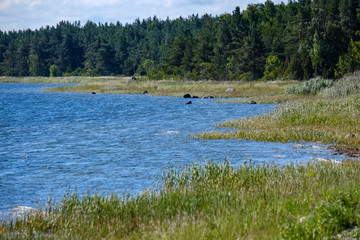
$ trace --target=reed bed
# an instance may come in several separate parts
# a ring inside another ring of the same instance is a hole
[[[358,186],[360,179],[360,163],[357,161],[338,164],[313,162],[305,165],[289,165],[280,167],[275,165],[255,166],[248,162],[235,169],[227,160],[217,164],[213,162],[197,163],[188,166],[170,168],[165,171],[157,186],[134,197],[127,196],[121,197],[113,194],[108,196],[67,194],[59,204],[49,202],[45,211],[35,211],[10,222],[3,222],[0,226],[0,239],[6,239],[326,239],[342,239],[346,237],[360,238],[360,234],[356,227],[360,225],[360,190]]]

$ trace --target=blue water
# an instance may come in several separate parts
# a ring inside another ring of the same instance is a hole
[[[197,161],[212,161],[221,162],[226,158],[234,165],[242,164],[245,158],[252,159],[254,163],[273,162],[280,164],[302,162],[320,158],[342,159],[340,155],[335,157],[331,151],[310,143],[267,143],[242,140],[195,140],[188,135],[217,129],[211,125],[227,120],[263,114],[274,109],[275,105],[266,104],[256,105],[223,103],[216,103],[216,99],[192,99],[193,104],[186,105],[187,99],[172,97],[158,97],[147,95],[126,95],[67,93],[48,93],[42,88],[55,86],[47,84],[0,84],[0,212],[6,212],[17,206],[37,207],[45,202],[50,195],[53,200],[60,200],[66,192],[76,191],[81,194],[86,192],[103,194],[116,193],[120,195],[127,193],[137,193],[152,187],[154,176],[161,176],[162,170],[169,166],[185,165]]]

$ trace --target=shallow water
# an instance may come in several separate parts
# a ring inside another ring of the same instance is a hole
[[[124,95],[69,93],[47,93],[42,88],[56,86],[48,84],[0,84],[0,212],[4,214],[17,206],[41,207],[50,195],[53,200],[60,200],[65,192],[92,193],[106,194],[113,193],[123,194],[128,193],[138,193],[147,188],[152,187],[154,176],[160,176],[165,167],[190,164],[195,161],[210,161],[221,162],[226,158],[234,165],[242,164],[245,158],[250,159],[256,164],[272,162],[280,164],[305,162],[319,158],[328,158],[341,160],[342,156],[335,156],[329,149],[309,143],[267,143],[243,140],[197,140],[190,138],[189,134],[214,130],[213,124],[233,119],[263,114],[275,108],[273,104],[264,104],[254,105],[230,103],[222,104],[216,103],[216,99],[192,99],[193,104],[186,105],[187,99],[171,97],[158,97],[147,95]]]

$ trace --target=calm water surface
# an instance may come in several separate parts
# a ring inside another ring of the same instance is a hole
[[[320,158],[341,159],[341,156],[334,157],[332,152],[321,147],[307,143],[268,143],[240,140],[197,140],[190,138],[188,134],[214,130],[213,124],[233,119],[263,114],[274,109],[276,105],[221,104],[215,103],[216,99],[192,99],[193,104],[186,105],[187,99],[168,97],[158,97],[146,95],[125,95],[66,93],[47,93],[42,88],[54,86],[47,84],[0,84],[0,213],[6,213],[18,206],[37,207],[45,202],[49,196],[56,200],[61,199],[65,192],[98,193],[105,195],[114,192],[119,194],[138,193],[147,188],[152,187],[154,176],[160,176],[165,167],[190,164],[195,161],[210,161],[221,162],[226,158],[234,165],[242,164],[245,158],[252,159],[254,163],[273,162],[280,164],[302,162]]]

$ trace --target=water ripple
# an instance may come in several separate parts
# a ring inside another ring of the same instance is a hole
[[[235,165],[242,164],[245,158],[250,159],[255,163],[272,162],[280,164],[330,158],[338,161],[342,156],[333,157],[332,152],[321,147],[313,148],[314,144],[294,144],[266,143],[244,140],[197,140],[190,138],[189,134],[214,130],[213,124],[228,120],[262,114],[273,109],[275,105],[217,104],[214,99],[194,99],[192,105],[186,105],[186,99],[170,97],[157,97],[146,95],[124,95],[69,93],[46,93],[41,88],[53,85],[39,84],[0,84],[0,212],[5,212],[17,206],[38,207],[39,203],[46,201],[48,195],[57,200],[61,199],[65,192],[75,190],[80,193],[85,193],[89,190],[93,193],[107,194],[113,192],[121,194],[130,193],[137,193],[152,186],[154,174],[159,176],[165,167],[181,165],[203,160],[223,161],[226,157]]]

